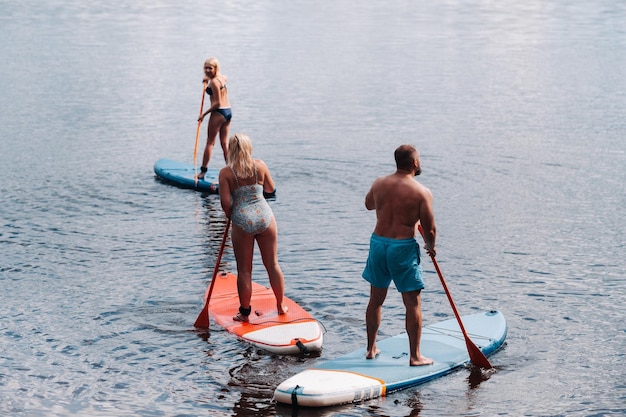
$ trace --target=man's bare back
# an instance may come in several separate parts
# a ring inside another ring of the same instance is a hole
[[[403,239],[415,237],[417,233],[416,227],[419,222],[425,232],[426,248],[429,252],[434,249],[435,229],[432,204],[433,198],[429,189],[418,182],[414,178],[414,172],[398,169],[395,173],[376,179],[366,196],[365,205],[368,210],[376,210],[377,220],[374,233],[380,236],[396,239]]]

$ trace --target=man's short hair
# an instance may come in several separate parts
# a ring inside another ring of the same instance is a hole
[[[407,144],[399,146],[394,153],[397,169],[410,170],[413,168],[413,162],[416,158],[417,150],[415,146]]]

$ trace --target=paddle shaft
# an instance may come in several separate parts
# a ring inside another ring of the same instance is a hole
[[[462,322],[460,315],[456,307],[438,264],[437,260],[433,254],[429,253],[431,259],[439,277],[445,292],[449,301],[465,340],[471,362],[475,365],[488,369],[492,369],[492,366],[486,357],[478,347],[473,342],[467,334]],[[420,224],[418,228],[423,238],[424,236],[424,232]]]
[[[197,154],[199,142],[199,138],[201,129],[202,121],[198,120],[197,131],[195,142],[194,153],[193,157],[194,163],[194,174],[196,173],[197,167]],[[207,86],[207,82],[204,82],[203,85],[202,96],[199,114],[199,119],[203,116],[203,108],[205,96],[205,91]],[[196,176],[196,186],[198,180]]]
[[[194,323],[194,327],[199,328],[209,328],[209,312],[208,307],[212,292],[215,284],[215,280],[218,272],[227,237],[231,221],[232,220],[228,218],[219,250],[217,258],[215,267],[213,273],[211,283],[208,290],[205,302],[203,309]]]

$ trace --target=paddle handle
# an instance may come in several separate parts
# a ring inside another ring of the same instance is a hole
[[[212,278],[212,281],[207,295],[206,304],[208,305],[210,299],[212,294],[215,282],[215,279],[219,270],[220,265],[223,252],[225,247],[225,243],[227,239],[228,235],[228,231],[230,226],[231,220],[232,219],[228,218],[223,237],[221,243]]]
[[[196,176],[195,180],[197,185],[198,180],[196,175],[197,167],[197,154],[202,121],[198,120],[196,138],[195,139],[195,144],[193,157],[194,165],[194,176]],[[199,115],[198,119],[202,117],[203,113],[203,109],[205,97],[205,92],[207,85],[206,80],[203,84],[201,103],[200,108]]]
[[[215,284],[215,280],[218,273],[221,260],[227,238],[231,220],[232,219],[228,218],[219,250],[209,289],[208,289],[203,309],[197,318],[194,324],[194,327],[199,328],[209,328],[209,308],[208,310],[209,303],[213,290]]]

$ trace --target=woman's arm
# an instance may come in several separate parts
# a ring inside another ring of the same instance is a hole
[[[220,99],[219,88],[216,78],[212,78],[209,83],[209,86],[212,92],[211,99],[211,104],[208,110],[205,111],[199,119],[201,122],[205,116],[216,109],[220,108],[221,103]]]
[[[267,198],[275,197],[276,190],[274,182],[268,167],[262,160],[256,160],[260,169],[262,173],[262,181],[264,196]]]
[[[219,190],[220,202],[223,210],[227,218],[231,218],[232,201],[232,197],[230,183],[228,179],[229,176],[232,175],[230,169],[227,167],[225,167],[220,170],[219,177]]]

